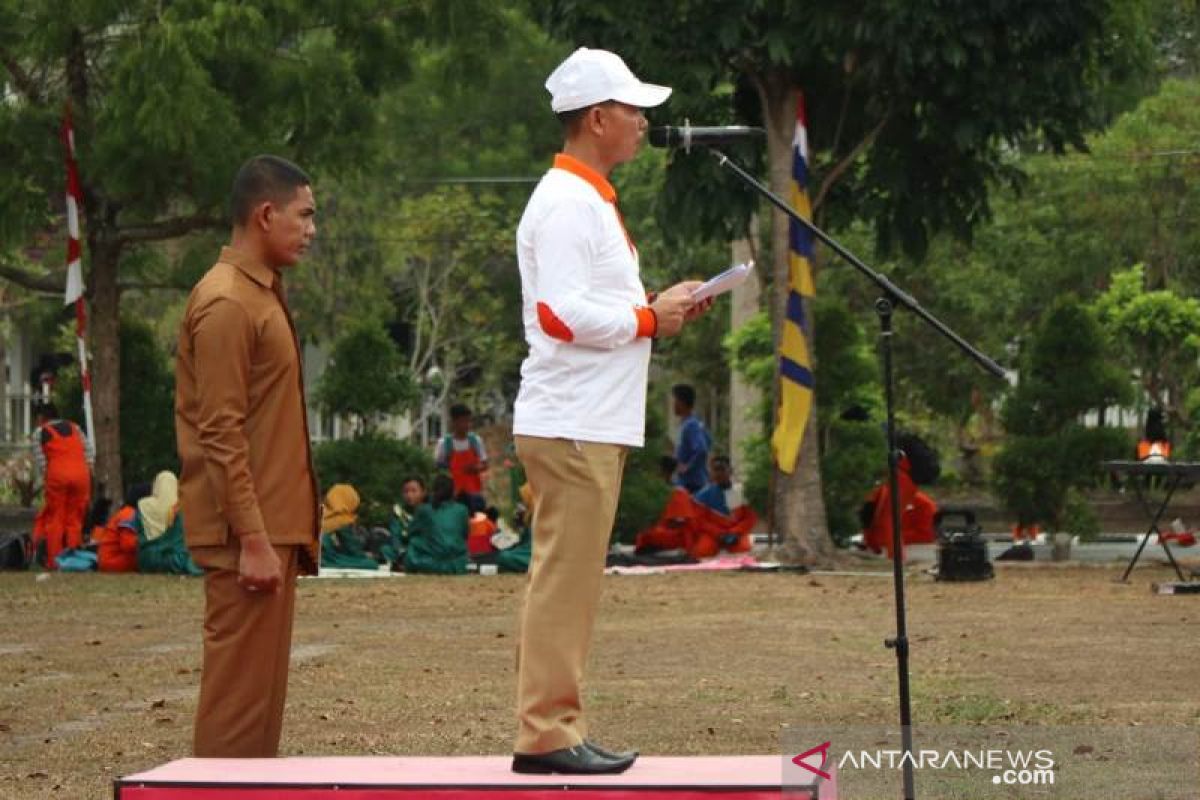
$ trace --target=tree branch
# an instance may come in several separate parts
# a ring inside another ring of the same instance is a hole
[[[833,186],[861,154],[873,144],[890,118],[890,109],[882,117],[875,127],[842,159],[829,171],[822,181],[820,188],[812,204],[812,208],[814,215]]]
[[[20,93],[31,103],[39,106],[43,104],[43,100],[37,84],[32,77],[7,50],[0,49],[0,61],[12,77],[14,84]]]
[[[176,238],[199,230],[216,229],[226,225],[225,220],[205,214],[199,214],[188,217],[180,217],[147,224],[122,226],[118,228],[117,240],[123,244],[155,241]]]
[[[0,260],[0,278],[7,280],[29,290],[51,294],[61,294],[65,291],[66,281],[65,272],[58,275],[41,276],[32,274],[20,268]]]

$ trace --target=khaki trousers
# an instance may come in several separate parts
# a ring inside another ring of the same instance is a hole
[[[524,436],[516,436],[516,448],[534,494],[533,549],[518,642],[518,730],[515,753],[542,753],[579,745],[588,734],[580,689],[588,656],[627,448],[618,445]]]
[[[248,592],[237,584],[240,549],[234,536],[226,547],[196,547],[190,550],[196,563],[205,569],[206,604],[203,627],[203,661],[199,699],[196,713],[193,750],[196,757],[247,758],[277,756],[286,697],[299,549],[295,546],[275,547],[283,567],[284,580],[276,593]]]

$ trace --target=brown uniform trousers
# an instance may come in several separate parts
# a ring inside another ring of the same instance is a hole
[[[627,448],[619,445],[525,436],[516,436],[516,447],[534,495],[533,549],[518,645],[518,734],[514,749],[515,753],[542,753],[578,745],[587,735],[581,688],[589,651]]]
[[[206,605],[203,626],[204,655],[199,700],[196,712],[193,750],[195,757],[276,757],[279,745],[287,690],[294,603],[300,546],[275,546],[275,552],[281,560],[283,580],[276,593],[248,592],[237,583],[240,548],[232,536],[226,547],[199,547],[190,549],[195,562],[205,570]]]

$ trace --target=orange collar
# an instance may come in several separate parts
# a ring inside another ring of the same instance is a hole
[[[615,204],[617,199],[616,191],[609,181],[602,175],[594,169],[578,159],[564,153],[557,153],[554,159],[553,167],[567,171],[587,181],[601,196],[607,202]]]

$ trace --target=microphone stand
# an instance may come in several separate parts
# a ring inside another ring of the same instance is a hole
[[[829,235],[801,216],[785,201],[721,152],[711,149],[719,164],[735,174],[793,220],[804,226],[818,239],[854,267],[880,289],[880,295],[874,303],[879,322],[886,414],[887,461],[892,529],[892,559],[896,620],[896,635],[885,640],[884,646],[895,651],[897,662],[902,746],[906,757],[902,758],[905,800],[915,800],[912,754],[913,750],[908,638],[901,550],[902,544],[899,486],[899,453],[896,444],[893,361],[893,313],[897,307],[909,310],[956,346],[968,357],[994,376],[1003,378],[1005,373],[997,363],[974,347],[922,307],[914,298],[903,291],[885,276],[868,266]]]

